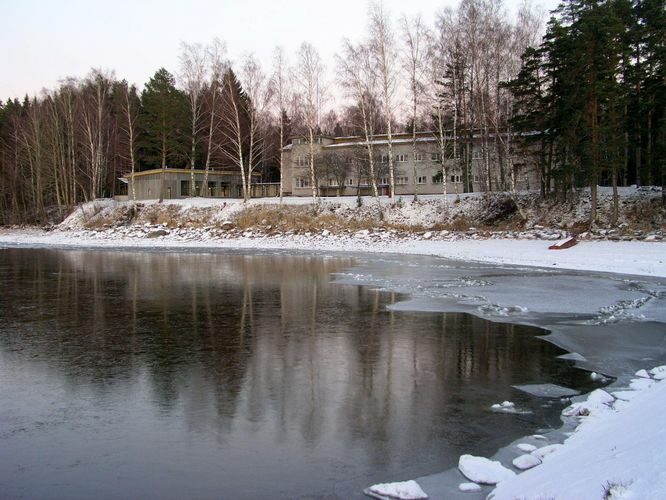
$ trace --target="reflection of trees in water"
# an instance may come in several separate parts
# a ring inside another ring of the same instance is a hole
[[[4,251],[0,271],[8,287],[17,291],[0,298],[3,312],[0,339],[3,346],[20,345],[27,357],[44,358],[73,385],[120,386],[148,378],[154,401],[163,412],[182,412],[190,432],[215,432],[220,440],[232,432],[235,421],[249,422],[253,430],[273,424],[276,441],[296,438],[306,446],[362,446],[376,463],[391,462],[401,452],[403,457],[433,449],[433,436],[456,443],[485,436],[493,424],[478,415],[479,407],[508,398],[511,384],[550,378],[556,348],[542,341],[524,339],[530,329],[490,323],[462,314],[408,314],[386,311],[386,305],[399,297],[362,287],[330,285],[330,274],[353,264],[351,260],[301,256],[286,256],[65,251]],[[469,404],[471,389],[481,396],[475,407]]]

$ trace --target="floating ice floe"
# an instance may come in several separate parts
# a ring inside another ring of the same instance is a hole
[[[637,379],[632,379],[629,385],[630,388],[634,390],[641,390],[646,389],[652,386],[655,382],[655,381],[651,379],[639,378]]]
[[[469,455],[462,455],[459,460],[458,468],[462,474],[470,480],[476,483],[493,485],[515,476],[515,472],[505,467],[499,461],[492,461],[484,457],[480,457]]]
[[[583,356],[580,354],[576,352],[572,352],[562,355],[558,356],[559,359],[577,361],[578,361],[584,362],[588,360]]]
[[[516,385],[512,386],[517,389],[537,397],[558,398],[578,395],[581,393],[577,390],[554,384],[536,384]]]
[[[650,373],[654,379],[658,380],[662,380],[666,379],[666,365],[661,365],[663,366],[658,366],[650,370],[649,374]]]
[[[536,466],[542,463],[540,459],[536,456],[531,454],[524,454],[514,459],[512,462],[515,467],[521,470],[526,470]]]
[[[478,308],[480,312],[487,315],[505,317],[521,314],[527,313],[528,309],[525,307],[517,305],[507,306],[502,306],[494,304],[486,304]]]
[[[516,414],[528,414],[533,413],[528,410],[524,410],[516,408],[515,403],[508,401],[504,401],[504,402],[491,405],[491,410],[495,412],[507,413]]]
[[[544,460],[544,458],[562,448],[563,444],[551,444],[553,445],[548,445],[544,447],[535,450],[530,454],[542,461]]]
[[[650,378],[650,376],[646,370],[644,369],[639,369],[635,374],[635,376],[643,378]]]
[[[428,499],[428,495],[424,492],[416,481],[412,480],[402,482],[384,483],[376,484],[364,490],[364,494],[380,500],[388,499],[403,500],[423,500]]]
[[[518,443],[517,448],[524,452],[529,453],[537,449],[537,447],[531,444],[525,443]]]
[[[573,404],[561,413],[565,416],[587,416],[596,413],[609,410],[611,406],[615,401],[615,397],[601,389],[597,389],[588,396],[587,400]]]
[[[464,492],[477,492],[481,491],[482,487],[479,484],[471,482],[468,482],[464,483],[460,483],[458,487],[459,491]]]

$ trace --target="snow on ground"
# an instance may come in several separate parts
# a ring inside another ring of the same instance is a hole
[[[438,241],[424,240],[417,237],[412,239],[378,238],[371,234],[335,235],[325,236],[321,234],[268,236],[250,233],[231,238],[207,236],[206,231],[192,235],[193,231],[176,231],[167,235],[148,238],[149,232],[133,235],[126,234],[130,230],[90,231],[55,231],[2,229],[0,233],[0,245],[40,246],[61,247],[122,248],[245,249],[287,249],[313,251],[372,252],[438,256],[455,260],[513,265],[620,273],[625,274],[666,277],[666,244],[659,242],[630,242],[596,241],[582,242],[568,250],[548,250],[549,242],[537,240],[476,240]],[[150,231],[159,229],[153,226]]]
[[[490,496],[494,500],[512,499],[605,499],[609,498],[638,499],[666,498],[666,433],[666,427],[663,422],[663,414],[666,407],[666,383],[659,382],[635,392],[630,401],[618,400],[601,389],[590,394],[585,402],[575,403],[568,411],[580,415],[582,423],[564,445],[544,456],[543,463],[515,477],[500,483]]]

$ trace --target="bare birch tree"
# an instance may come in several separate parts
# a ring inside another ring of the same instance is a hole
[[[370,101],[376,92],[377,82],[377,75],[372,65],[369,47],[362,44],[355,46],[348,40],[343,40],[343,52],[341,56],[336,56],[338,81],[346,93],[359,108],[361,117],[361,125],[365,140],[364,144],[367,155],[370,181],[373,197],[377,198],[378,194],[375,163],[374,145],[373,144],[375,131],[372,111],[370,107]]]
[[[135,177],[134,179],[136,164],[137,136],[137,124],[139,108],[139,104],[135,85],[129,85],[124,79],[119,85],[121,94],[120,98],[121,118],[121,130],[125,136],[127,146],[128,158],[131,173],[129,194],[132,202],[136,202]]]
[[[265,136],[267,120],[266,114],[273,94],[269,81],[256,58],[251,54],[245,57],[241,69],[241,81],[248,97],[246,101],[247,107],[246,112],[248,119],[248,135],[247,190],[251,197],[252,174],[263,156],[265,144]]]
[[[202,129],[201,119],[202,109],[202,96],[205,84],[207,64],[207,51],[199,44],[189,44],[181,41],[181,52],[179,58],[180,69],[178,77],[188,100],[190,115],[190,131],[191,137],[189,158],[190,162],[190,192],[196,197],[195,186],[195,176],[196,148],[199,142]]]
[[[283,200],[284,184],[284,148],[286,144],[286,126],[285,119],[287,107],[290,100],[290,88],[288,76],[287,65],[282,47],[276,47],[273,56],[273,74],[271,80],[271,86],[275,94],[274,102],[278,123],[279,149],[279,162],[280,178],[279,193],[281,204]]]
[[[417,166],[417,122],[418,112],[424,100],[425,88],[425,78],[428,66],[429,55],[429,41],[430,35],[419,14],[411,19],[405,16],[401,17],[401,29],[403,40],[403,64],[409,77],[409,89],[411,109],[412,133],[412,154],[414,189],[414,201],[418,199]]]
[[[94,70],[91,74],[83,83],[81,91],[82,95],[79,113],[82,130],[82,142],[86,167],[86,175],[89,180],[87,197],[93,200],[100,196],[103,181],[107,166],[109,111],[109,98],[112,77],[104,74],[101,70]]]
[[[397,71],[396,67],[397,57],[393,32],[388,15],[381,2],[370,3],[369,22],[370,38],[369,42],[380,84],[382,101],[387,129],[388,160],[389,172],[389,195],[392,199],[395,195],[395,181],[392,132],[392,123],[397,84]]]
[[[323,78],[324,70],[319,53],[311,44],[303,41],[298,54],[298,63],[295,69],[295,79],[300,96],[300,106],[308,135],[309,145],[308,163],[310,168],[313,203],[316,203],[318,194],[315,171],[315,133],[319,126],[319,120],[324,92]]]
[[[204,93],[204,98],[208,114],[208,123],[206,155],[203,180],[200,192],[200,196],[205,196],[208,184],[208,177],[212,158],[212,154],[215,148],[214,143],[214,137],[219,123],[218,108],[224,73],[227,66],[226,57],[226,44],[216,37],[206,49],[209,68],[208,72],[209,76],[208,87]]]

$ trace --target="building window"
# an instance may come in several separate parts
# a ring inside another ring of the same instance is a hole
[[[334,179],[328,179],[328,186],[333,187],[338,187],[338,181]]]
[[[306,178],[300,178],[300,177],[295,179],[297,188],[306,188],[310,187],[310,179]]]
[[[450,179],[452,183],[459,183],[461,182],[461,178],[459,174],[455,174],[450,176]]]
[[[292,140],[293,145],[298,145],[303,144],[303,140],[300,138],[296,138]]]
[[[349,186],[353,186],[354,184],[354,179],[352,178],[347,178],[346,180],[346,184]]]
[[[441,154],[439,153],[431,153],[431,161],[436,162],[442,161],[441,160]]]
[[[432,177],[432,183],[434,184],[438,184],[442,183],[443,176],[441,172],[439,172],[439,173],[433,176]]]
[[[180,192],[181,196],[190,196],[190,181],[184,180],[180,182]]]
[[[388,179],[387,177],[382,177],[384,178],[379,178],[377,182],[378,185],[387,185],[389,184]]]
[[[388,163],[389,158],[388,155],[382,154],[381,157],[381,163]]]
[[[417,179],[416,183],[419,184],[426,184],[427,182],[427,177],[425,176],[418,176]]]
[[[296,159],[296,165],[299,166],[307,166],[308,164],[308,160],[307,156],[297,156]]]
[[[422,162],[423,160],[423,153],[415,153],[414,157],[416,162]]]
[[[408,177],[404,176],[397,176],[395,179],[396,186],[397,185],[404,185],[408,184]]]
[[[478,174],[474,174],[473,177],[473,181],[476,182],[480,182],[481,180],[479,175]]]
[[[396,162],[407,162],[407,155],[403,154],[397,154],[396,157]]]
[[[482,149],[474,149],[472,153],[472,159],[482,159]]]

